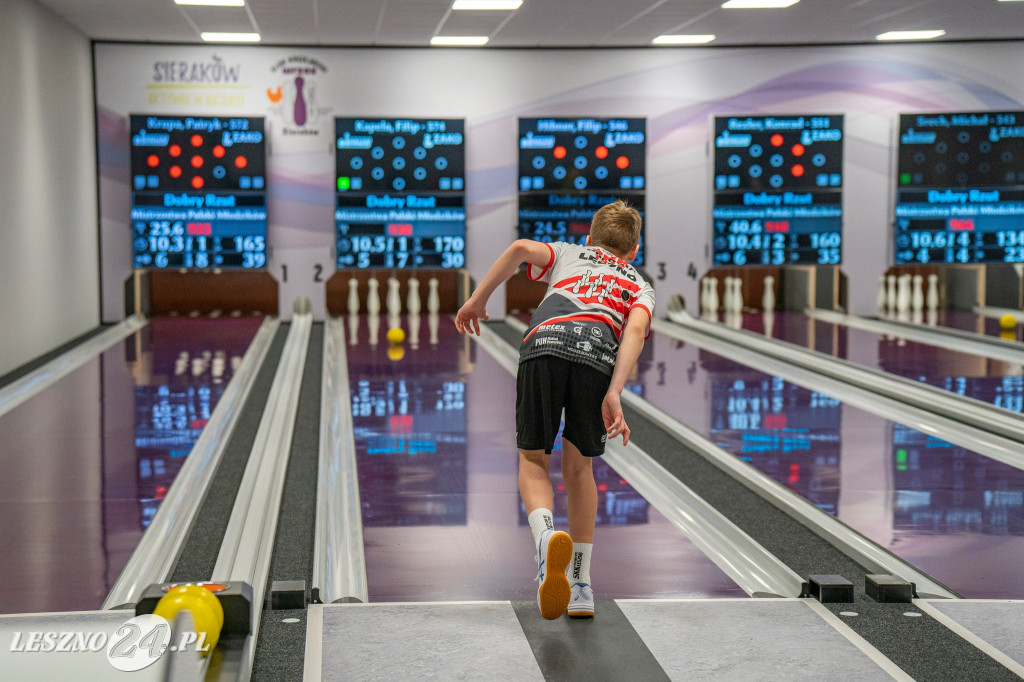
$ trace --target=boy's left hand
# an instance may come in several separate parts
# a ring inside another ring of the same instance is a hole
[[[475,333],[478,337],[480,334],[480,320],[489,321],[489,316],[486,310],[486,303],[477,301],[471,296],[458,312],[456,316],[455,323],[458,332],[462,334],[469,333]]]
[[[619,394],[614,391],[609,391],[605,396],[601,406],[603,422],[606,429],[608,440],[612,439],[621,434],[623,439],[623,446],[627,445],[629,441],[630,430],[627,424],[622,411],[620,398]]]

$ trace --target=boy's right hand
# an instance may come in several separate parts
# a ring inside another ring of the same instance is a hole
[[[489,321],[489,316],[486,310],[486,302],[480,302],[471,296],[458,312],[456,316],[455,323],[458,332],[462,334],[469,333],[475,333],[478,337],[480,334],[480,320]]]
[[[622,434],[624,447],[629,442],[630,430],[626,422],[621,406],[621,402],[619,394],[615,391],[609,391],[605,396],[602,403],[602,418],[606,429],[607,437],[610,440]]]

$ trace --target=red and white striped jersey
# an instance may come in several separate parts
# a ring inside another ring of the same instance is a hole
[[[528,264],[527,275],[531,280],[548,282],[549,286],[541,303],[532,318],[521,348],[520,361],[543,355],[552,355],[589,365],[610,375],[614,366],[620,338],[626,319],[634,308],[642,308],[651,319],[655,305],[655,291],[630,264],[599,246],[585,246],[557,242],[549,245],[551,259],[542,270]]]

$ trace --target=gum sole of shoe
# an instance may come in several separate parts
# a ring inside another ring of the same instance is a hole
[[[547,552],[547,570],[544,581],[540,586],[538,591],[540,608],[542,617],[548,620],[555,620],[565,613],[571,597],[571,590],[565,572],[573,553],[573,544],[569,535],[563,532],[555,532],[549,541]]]
[[[594,616],[594,611],[568,611],[567,615],[572,618],[589,618]]]

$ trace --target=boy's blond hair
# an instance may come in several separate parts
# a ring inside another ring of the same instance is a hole
[[[598,208],[592,219],[590,234],[592,244],[604,247],[622,257],[627,257],[639,242],[642,220],[637,210],[628,206],[622,199]]]

